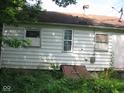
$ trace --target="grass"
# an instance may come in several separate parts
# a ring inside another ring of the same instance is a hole
[[[124,93],[124,92],[121,91],[124,91],[124,79],[114,79],[116,78],[107,79],[107,80],[102,78],[96,79],[89,79],[91,80],[86,79],[82,79],[76,80],[70,79],[63,77],[62,73],[59,71],[40,70],[31,70],[13,69],[6,69],[4,68],[0,70],[0,93]]]

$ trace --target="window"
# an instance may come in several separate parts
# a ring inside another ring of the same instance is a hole
[[[108,51],[108,35],[106,34],[96,34],[95,39],[96,43],[95,48],[95,50],[102,51]]]
[[[39,39],[40,35],[40,31],[26,31],[26,37],[33,38],[37,38],[38,37]]]
[[[71,51],[72,49],[72,30],[65,30],[64,33],[64,51]]]
[[[26,33],[26,39],[32,40],[31,41],[31,45],[28,46],[40,47],[40,31],[36,30],[27,30]]]

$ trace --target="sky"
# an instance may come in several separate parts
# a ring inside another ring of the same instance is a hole
[[[81,14],[85,13],[87,15],[101,15],[110,16],[114,16],[118,17],[121,15],[116,11],[119,11],[121,8],[122,7],[123,9],[124,5],[124,0],[77,0],[77,4],[75,5],[70,5],[65,8],[57,6],[54,2],[51,1],[53,0],[42,0],[43,3],[42,4],[43,9],[46,9],[48,11],[65,12],[63,13],[83,13]],[[84,6],[82,5],[89,5],[89,8],[84,11],[86,12],[84,12],[82,7]],[[115,9],[111,8],[114,7],[115,7]]]

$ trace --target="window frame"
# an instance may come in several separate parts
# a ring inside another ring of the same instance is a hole
[[[95,51],[98,52],[108,52],[108,47],[109,39],[109,35],[106,33],[95,33]],[[96,40],[96,35],[106,35],[107,37],[107,41],[103,42],[101,40],[101,42]],[[100,49],[96,48],[97,43],[98,44],[107,44],[107,49]]]
[[[34,28],[32,29],[25,29],[25,31],[24,38],[27,39],[29,38],[27,37],[26,36],[26,32],[29,31],[39,31],[39,32],[40,36],[39,34],[40,43],[39,41],[39,46],[29,45],[24,47],[29,48],[41,48],[41,29]]]
[[[75,32],[71,29],[64,29],[63,34],[63,52],[67,53],[72,52],[74,51],[72,51],[73,49],[73,32]],[[65,51],[64,48],[64,42],[67,41],[71,41],[71,50],[69,51]],[[72,31],[71,39],[72,38],[71,40],[65,40],[64,36],[65,38],[65,31],[69,31],[67,30]]]

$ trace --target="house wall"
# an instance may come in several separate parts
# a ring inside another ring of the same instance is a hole
[[[49,63],[55,63],[59,65],[63,64],[76,65],[84,65],[86,66],[88,70],[93,71],[103,70],[105,68],[111,67],[110,66],[112,51],[112,37],[111,33],[107,32],[99,31],[101,32],[97,31],[96,32],[92,29],[82,29],[62,27],[55,27],[57,26],[52,27],[41,26],[37,27],[41,29],[41,47],[39,48],[33,47],[35,48],[14,48],[6,47],[2,48],[2,67],[17,68],[27,68],[40,69],[38,68],[45,69],[49,69],[51,68],[51,64]],[[107,33],[109,37],[108,47],[108,51],[106,52],[95,52],[96,62],[94,63],[90,63],[90,57],[92,57],[94,53],[94,43],[95,45],[94,39],[95,33]],[[12,37],[14,36],[20,39],[23,39],[25,36],[25,27],[19,27],[5,26],[4,28],[3,35],[5,36]],[[63,33],[65,29],[72,29],[73,31],[73,48],[72,52],[64,52],[63,49]]]
[[[112,50],[113,52],[113,58],[114,64],[113,64],[115,68],[122,70],[124,70],[124,34],[120,33],[116,33],[116,36],[114,33],[112,42],[113,46],[112,44],[113,48]]]

